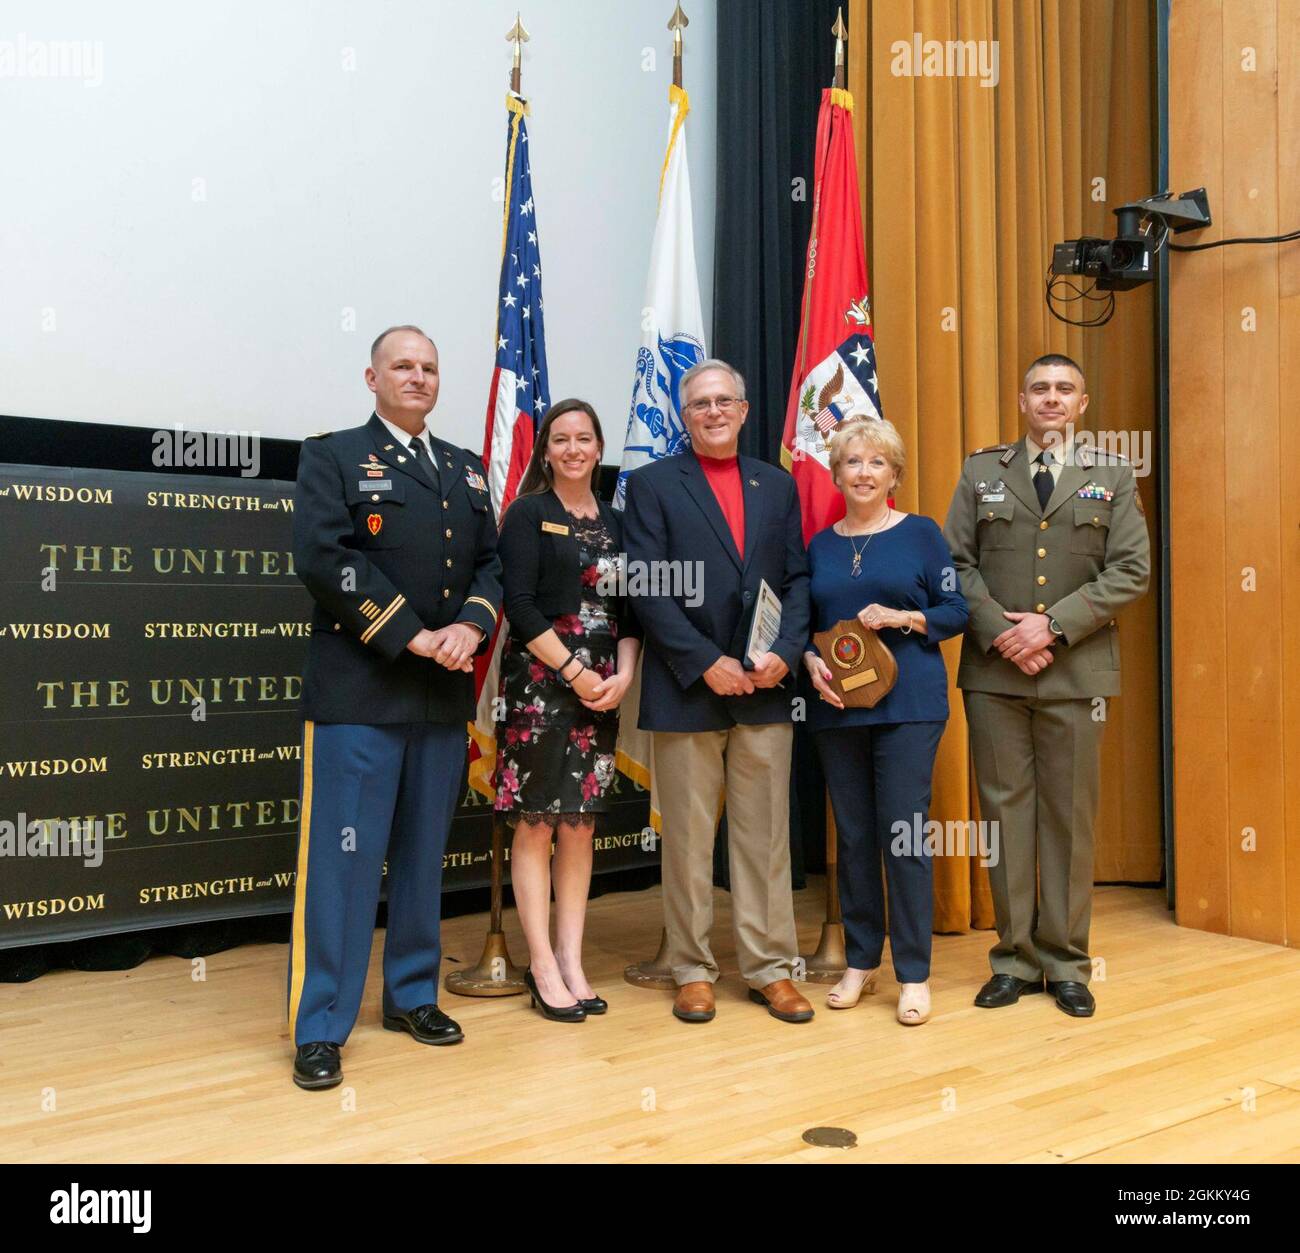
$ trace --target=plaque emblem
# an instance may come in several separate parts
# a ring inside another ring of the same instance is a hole
[[[860,638],[855,634],[846,634],[837,638],[834,642],[832,650],[832,656],[835,663],[842,668],[851,669],[859,664],[863,655],[863,646]]]
[[[372,536],[377,536],[382,529],[383,521],[381,514],[372,512],[367,516],[367,528]]]

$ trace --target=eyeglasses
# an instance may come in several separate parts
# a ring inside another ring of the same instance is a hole
[[[732,412],[738,404],[743,403],[741,398],[726,396],[698,400],[685,405],[685,411],[694,414],[701,414],[716,406],[719,411],[725,414]]]

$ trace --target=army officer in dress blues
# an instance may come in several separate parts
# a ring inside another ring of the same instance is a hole
[[[452,1044],[464,1038],[459,1026],[437,1007],[442,861],[466,755],[466,724],[474,715],[473,657],[487,647],[499,615],[501,585],[495,521],[479,457],[434,437],[425,425],[440,390],[436,347],[417,327],[386,330],[374,343],[366,380],[376,399],[374,414],[360,427],[312,437],[302,444],[295,498],[294,553],[299,575],[315,600],[303,695],[302,802],[289,973],[289,1021],[297,1051],[292,1077],[301,1088],[329,1088],[343,1079],[339,1054],[357,1018],[368,967],[383,867],[387,860],[388,924],[383,957],[383,1025],[426,1044]]]

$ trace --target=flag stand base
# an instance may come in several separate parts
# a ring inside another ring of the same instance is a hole
[[[804,958],[805,976],[804,981],[821,984],[837,983],[844,974],[847,966],[844,929],[842,923],[828,921],[823,924],[819,943],[815,952]]]
[[[450,972],[443,981],[446,990],[457,995],[475,997],[491,997],[520,995],[526,990],[523,980],[524,972],[511,961],[502,928],[503,881],[502,877],[503,849],[502,823],[499,815],[494,815],[492,825],[491,862],[491,905],[489,927],[482,956],[475,967]]]
[[[628,983],[638,987],[676,991],[676,984],[667,960],[667,946],[666,929],[661,934],[661,942],[656,956],[650,960],[628,965],[624,971],[624,979]]]
[[[444,981],[445,990],[461,996],[488,997],[519,995],[524,992],[523,971],[511,962],[504,935],[501,931],[489,931],[481,958],[475,967],[449,972]]]

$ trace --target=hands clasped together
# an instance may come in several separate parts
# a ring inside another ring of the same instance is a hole
[[[756,689],[765,689],[777,686],[789,672],[786,663],[774,652],[766,652],[760,655],[753,670],[747,672],[740,661],[728,656],[722,656],[706,670],[702,676],[712,691],[721,696],[751,695]]]
[[[464,623],[454,623],[437,630],[422,629],[407,645],[408,650],[419,656],[433,659],[447,669],[468,672],[474,669],[474,657],[484,635],[478,627]]]
[[[1048,614],[1006,611],[1003,616],[1015,624],[996,637],[993,644],[1002,657],[1011,662],[1026,674],[1033,676],[1045,669],[1053,660],[1051,645],[1055,637],[1050,629]]]

